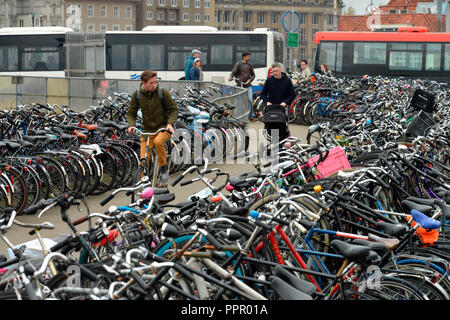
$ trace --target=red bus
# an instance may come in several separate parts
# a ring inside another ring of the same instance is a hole
[[[320,72],[320,64],[327,63],[335,75],[348,76],[376,75],[427,79],[441,81],[450,81],[450,33],[431,33],[424,27],[400,27],[397,32],[316,32],[315,37],[315,43],[318,44],[314,68],[315,72]]]

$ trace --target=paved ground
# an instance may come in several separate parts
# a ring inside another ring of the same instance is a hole
[[[19,216],[17,220],[28,223],[41,223],[45,221],[51,222],[55,226],[55,230],[43,230],[41,233],[44,238],[53,238],[64,233],[70,233],[70,229],[61,219],[59,209],[53,208],[45,213],[39,220],[37,215],[25,216]],[[103,207],[99,204],[109,193],[106,194],[98,196],[89,196],[88,201],[90,212],[105,212],[108,208],[108,206],[113,204],[117,206],[130,204],[129,197],[125,197],[125,193],[118,193],[113,200]],[[176,194],[175,203],[186,201],[189,196],[205,188],[205,184],[197,182],[180,188],[179,184],[175,187],[169,186],[170,191]],[[14,225],[7,234],[8,239],[15,245],[36,239],[35,236],[28,235],[28,230]],[[231,176],[235,176],[249,170],[255,169],[251,164],[221,164],[213,167],[218,167],[222,170],[228,172]],[[291,134],[306,141],[306,134],[307,126],[290,125]],[[71,208],[68,213],[71,219],[75,220],[88,214],[84,205],[80,205],[79,210],[76,208]],[[250,123],[250,129],[258,130],[263,128],[263,124],[259,122]],[[0,240],[0,253],[6,253],[6,246],[4,242]],[[257,150],[255,140],[250,140],[250,147],[255,151]],[[87,222],[78,226],[80,231],[85,230]],[[176,173],[171,176],[172,180],[181,173]],[[185,179],[189,179],[188,175]]]

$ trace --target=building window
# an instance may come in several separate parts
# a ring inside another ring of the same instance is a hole
[[[299,43],[302,44],[306,44],[306,29],[304,28],[300,28],[299,31]]]
[[[88,24],[88,26],[87,31],[90,32],[94,32],[95,30],[95,25],[93,24]]]
[[[278,24],[278,20],[279,14],[278,12],[272,12],[271,17],[272,24]]]
[[[159,5],[161,6],[165,6],[165,0],[159,0]]]
[[[251,16],[252,12],[250,11],[245,11],[244,14],[244,23],[248,23],[247,24],[251,23]]]
[[[172,0],[171,3],[172,7],[177,7],[177,0]]]
[[[195,20],[196,22],[200,22],[201,20],[201,15],[198,13],[196,13],[195,16]]]
[[[258,12],[258,24],[264,24],[264,20],[265,12]]]
[[[329,25],[333,25],[334,23],[334,15],[330,14],[329,14],[327,18],[327,22]]]
[[[113,17],[118,18],[119,16],[119,8],[118,6],[114,6],[113,9]]]
[[[101,25],[100,28],[100,32],[106,32],[107,29],[107,25]]]
[[[147,20],[153,20],[153,12],[151,11],[147,11]]]
[[[157,14],[157,20],[163,20],[163,12],[162,11],[158,11]]]
[[[131,31],[132,30],[132,26],[130,25],[126,25],[125,28],[126,31]]]
[[[189,21],[189,13],[184,13],[183,16],[183,20],[185,21]]]
[[[230,22],[230,11],[224,11],[223,20],[223,22]]]
[[[304,47],[300,47],[299,50],[299,60],[303,60],[306,59],[306,48]]]
[[[319,14],[312,14],[312,24],[314,25],[318,25],[319,23]]]
[[[244,31],[251,31],[251,28],[249,27],[244,27]]]
[[[205,14],[204,17],[204,21],[206,22],[210,22],[210,14]]]
[[[101,6],[100,11],[100,15],[101,17],[105,17],[107,16],[106,13],[106,6]]]
[[[316,32],[320,31],[318,30],[320,29],[314,29],[316,28],[312,29],[312,40],[314,43],[314,40]]]
[[[126,6],[126,18],[127,18],[131,19],[132,17],[132,8],[128,6],[127,8]]]
[[[195,0],[194,4],[195,8],[200,8],[201,6],[201,1],[199,0]]]
[[[189,0],[183,0],[183,7],[188,8],[189,6]]]
[[[299,13],[300,17],[300,24],[303,25],[306,23],[306,14],[304,13]]]
[[[169,19],[170,21],[174,21],[175,19],[175,14],[172,12],[170,12],[169,15]]]
[[[88,17],[93,17],[94,15],[94,6],[92,5],[88,5]]]
[[[120,31],[120,25],[113,25],[113,31]]]
[[[147,0],[147,6],[153,6],[153,0]]]
[[[204,3],[204,7],[206,8],[210,8],[210,0],[205,0]]]
[[[216,22],[219,23],[220,23],[221,19],[221,12],[220,10],[215,12]]]

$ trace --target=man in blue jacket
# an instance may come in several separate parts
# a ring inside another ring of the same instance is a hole
[[[198,49],[193,49],[191,53],[191,56],[187,58],[185,65],[185,80],[191,80],[190,75],[190,70],[194,64],[195,59],[200,57],[201,51],[197,50]]]

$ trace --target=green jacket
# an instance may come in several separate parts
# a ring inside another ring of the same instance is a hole
[[[140,98],[140,108],[142,113],[143,125],[143,132],[154,132],[161,128],[166,127],[168,123],[174,125],[178,117],[178,109],[168,90],[163,88],[164,107],[162,104],[158,96],[157,91],[151,92],[146,90],[141,86],[139,90],[141,91]],[[136,124],[137,113],[139,108],[136,97],[136,90],[132,95],[129,109],[127,114],[128,126],[135,126]]]

